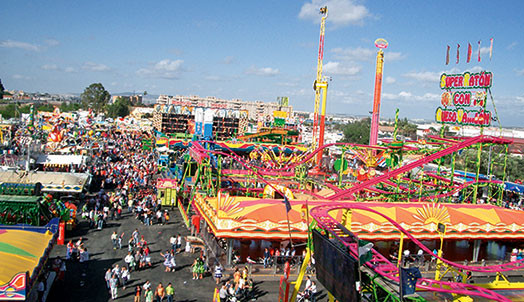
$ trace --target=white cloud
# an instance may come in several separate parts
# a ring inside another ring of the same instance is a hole
[[[22,80],[29,80],[30,78],[30,77],[18,74],[14,74],[12,77],[15,79]]]
[[[64,70],[64,71],[69,73],[76,72],[75,68],[71,67],[66,67]]]
[[[9,48],[18,48],[31,51],[39,51],[40,49],[41,48],[37,45],[19,41],[7,40],[0,42],[0,47]]]
[[[429,82],[438,82],[440,78],[440,74],[435,72],[410,72],[402,75],[405,77],[410,78],[418,81]]]
[[[484,70],[481,66],[475,66],[469,69],[467,70],[472,73],[476,73],[480,72]]]
[[[58,70],[58,66],[55,64],[45,64],[41,66],[41,69],[46,70]]]
[[[335,48],[331,50],[335,55],[334,57],[338,59],[352,61],[374,61],[377,54],[377,50],[369,48],[358,47],[356,48],[345,48],[347,49],[339,48]],[[384,55],[384,59],[389,62],[404,59],[405,56],[399,52],[388,52],[386,51]]]
[[[388,84],[394,84],[396,81],[397,80],[393,77],[387,76],[385,79],[385,83]]]
[[[107,66],[106,65],[92,62],[85,62],[82,67],[82,69],[92,71],[98,72],[107,71],[111,69]]]
[[[360,73],[361,69],[363,69],[359,66],[345,66],[339,62],[334,62],[330,61],[330,62],[325,63],[323,69],[325,74],[328,75],[336,75],[349,76],[353,76],[359,73]]]
[[[274,76],[278,74],[279,74],[279,69],[275,69],[270,67],[265,67],[257,68],[254,66],[252,66],[246,70],[245,73],[248,74],[256,75],[261,76]]]
[[[219,76],[215,76],[211,75],[210,76],[206,76],[203,78],[209,81],[221,81],[226,79],[224,78]]]
[[[412,93],[403,91],[402,91],[397,95],[401,98],[411,98],[413,96]]]
[[[405,58],[405,55],[399,52],[393,52],[385,51],[384,54],[384,60],[388,62],[401,60]]]
[[[415,101],[417,102],[432,101],[432,102],[440,99],[440,95],[431,93],[426,93],[423,95],[414,95],[413,93],[406,91],[402,91],[396,94],[390,93],[383,93],[382,96],[383,99],[392,100],[396,100]]]
[[[522,96],[516,96],[516,99],[520,102],[524,103],[524,97]]]
[[[488,54],[489,54],[490,47],[481,47],[480,51],[481,55]]]
[[[520,69],[522,70],[515,70],[515,73],[520,76],[524,76],[524,69]]]
[[[376,53],[371,49],[360,47],[356,47],[358,48],[349,48],[345,49],[341,48],[336,48],[332,49],[332,52],[335,53],[335,58],[343,60],[356,61],[370,61]]]
[[[368,9],[363,5],[356,4],[354,0],[329,0],[325,1],[321,0],[311,0],[311,2],[306,3],[302,6],[298,16],[302,19],[310,20],[316,23],[320,22],[321,18],[319,14],[319,9],[324,6],[328,6],[328,17],[326,20],[331,23],[336,27],[352,24],[362,24],[365,18],[370,16]]]
[[[232,56],[229,56],[225,57],[222,61],[222,63],[228,65],[233,63],[234,61],[234,57]]]
[[[184,61],[179,59],[180,60],[173,60],[165,59],[158,62],[152,66],[147,68],[142,68],[137,70],[137,74],[148,77],[155,77],[167,79],[178,79],[180,75],[183,70],[182,65]]]
[[[60,44],[61,43],[57,40],[53,39],[47,39],[43,41],[49,46],[56,46]]]
[[[514,42],[510,43],[506,48],[507,50],[511,50],[515,48],[518,44],[515,40]]]

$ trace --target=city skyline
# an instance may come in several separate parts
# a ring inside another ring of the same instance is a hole
[[[401,3],[341,0],[327,1],[312,0],[297,2],[243,2],[223,4],[211,1],[193,2],[162,2],[146,3],[135,1],[116,2],[94,1],[88,3],[13,1],[4,3],[0,18],[4,33],[0,41],[0,77],[6,89],[58,93],[80,93],[92,83],[101,82],[111,94],[127,91],[147,92],[151,94],[214,96],[218,98],[273,102],[280,96],[288,96],[294,110],[313,111],[314,101],[313,81],[316,77],[320,16],[317,9],[327,4],[329,12],[326,25],[323,75],[331,78],[328,90],[327,112],[367,116],[372,109],[376,50],[373,43],[376,38],[385,38],[390,43],[385,52],[382,95],[381,118],[392,118],[399,107],[401,117],[434,120],[435,109],[440,105],[439,75],[444,72],[449,73],[488,71],[493,73],[492,93],[503,126],[524,126],[522,119],[524,98],[524,63],[518,55],[523,20],[518,14],[524,3],[514,1],[510,7],[486,1],[442,1],[435,3],[408,1]],[[473,53],[471,63],[466,63],[468,43],[472,45]],[[447,45],[451,47],[449,65],[445,65]],[[489,58],[490,38],[494,38],[493,57]],[[481,40],[481,62],[477,61],[478,40]],[[460,61],[456,63],[456,45],[460,43]],[[490,101],[488,107],[493,112]]]

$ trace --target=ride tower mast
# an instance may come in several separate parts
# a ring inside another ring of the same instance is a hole
[[[326,19],[328,15],[328,11],[327,6],[320,8],[320,14],[322,14],[320,29],[319,50],[317,64],[317,75],[313,87],[315,91],[314,116],[314,120],[312,132],[312,142],[311,146],[314,151],[319,145],[319,127],[320,126],[319,115],[320,108],[321,90],[323,87],[327,88],[327,84],[325,85],[320,85],[322,82],[322,74],[323,60],[324,46],[325,24]],[[321,156],[317,158],[317,164],[319,164],[319,159]]]
[[[383,48],[385,50],[388,46],[388,42],[384,39],[379,38],[375,42],[375,46],[380,49],[377,53],[375,85],[373,109],[372,116],[370,133],[369,144],[371,146],[377,145],[378,137],[379,120],[380,108],[381,95],[382,81],[382,76],[384,56]]]

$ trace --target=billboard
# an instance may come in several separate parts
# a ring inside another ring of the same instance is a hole
[[[360,297],[356,288],[356,281],[358,281],[358,261],[350,255],[346,248],[335,239],[330,239],[326,236],[320,234],[317,230],[313,230],[314,252],[315,264],[317,279],[338,301],[359,301]]]

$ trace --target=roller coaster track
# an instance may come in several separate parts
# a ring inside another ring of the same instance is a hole
[[[337,238],[343,244],[348,247],[352,256],[358,259],[358,237],[346,229],[329,214],[330,211],[340,209],[355,209],[367,211],[378,215],[386,219],[401,232],[404,234],[420,248],[427,253],[433,255],[432,251],[429,249],[392,219],[383,214],[364,205],[351,203],[345,204],[335,203],[314,207],[310,212],[312,216],[318,223],[319,227],[327,231]],[[420,278],[417,283],[417,289],[432,291],[462,295],[483,297],[495,301],[512,301],[494,291],[470,284],[453,282],[440,281],[427,278]],[[396,265],[392,263],[375,249],[372,249],[372,259],[364,264],[382,277],[399,283],[399,270]],[[467,271],[471,271],[487,273],[492,273],[509,271],[524,268],[524,260],[517,261],[495,266],[485,266],[483,267],[462,265],[434,255],[434,256],[448,265]]]
[[[288,171],[294,168],[307,162],[315,157],[317,153],[321,152],[325,149],[334,146],[351,146],[357,148],[379,150],[387,150],[387,147],[373,146],[364,145],[360,144],[342,143],[333,143],[329,144],[326,144],[314,150],[313,152],[309,153],[302,159],[298,162],[288,164],[280,168],[267,168],[254,165],[250,165],[254,168],[261,171],[275,171],[273,172],[282,171]],[[225,145],[220,147],[227,149],[230,153],[236,153],[232,149]],[[211,141],[199,141],[203,143],[215,144],[217,142]],[[206,152],[213,151],[205,149]]]
[[[417,167],[421,167],[425,164],[442,157],[458,151],[462,149],[478,143],[491,143],[504,144],[511,143],[511,141],[506,139],[490,136],[480,136],[472,137],[455,144],[447,148],[434,153],[396,169],[385,173],[381,175],[355,185],[349,189],[338,192],[326,198],[330,200],[339,200],[345,197],[352,196],[360,191],[370,187],[413,169]]]
[[[333,186],[328,186],[336,193],[328,197],[320,196],[315,194],[315,197],[323,199],[333,199],[333,196],[347,194],[352,191],[366,190],[382,194],[404,194],[405,191],[402,187],[402,192],[394,193],[371,187],[381,182],[391,186],[397,185],[388,179],[405,172],[431,161],[466,147],[480,142],[483,143],[489,142],[494,143],[510,143],[509,140],[488,136],[478,136],[466,140],[449,148],[445,149],[395,170],[386,173],[356,185],[348,190],[342,190]],[[264,176],[292,176],[293,172],[289,171],[290,168],[273,169],[257,167],[247,162],[230,149],[230,154],[219,151],[206,149],[200,144],[195,144],[194,151],[198,151],[204,155],[208,153],[218,154],[232,158],[241,164],[247,170],[224,170],[226,174],[237,174],[235,173],[244,174],[252,173],[267,184],[270,184],[262,178]],[[437,195],[412,198],[408,201],[422,201],[431,198],[441,198],[448,197],[457,191],[475,183],[473,182],[468,182],[459,186],[453,187],[449,192]],[[314,157],[317,152],[324,148],[335,145],[349,145],[357,147],[366,147],[365,145],[338,143],[325,145],[310,154],[299,163],[292,165],[295,166],[305,162]],[[489,181],[479,180],[479,183],[501,183],[496,180]],[[428,174],[431,177],[439,176]],[[210,141],[203,141],[209,143],[213,143]]]

